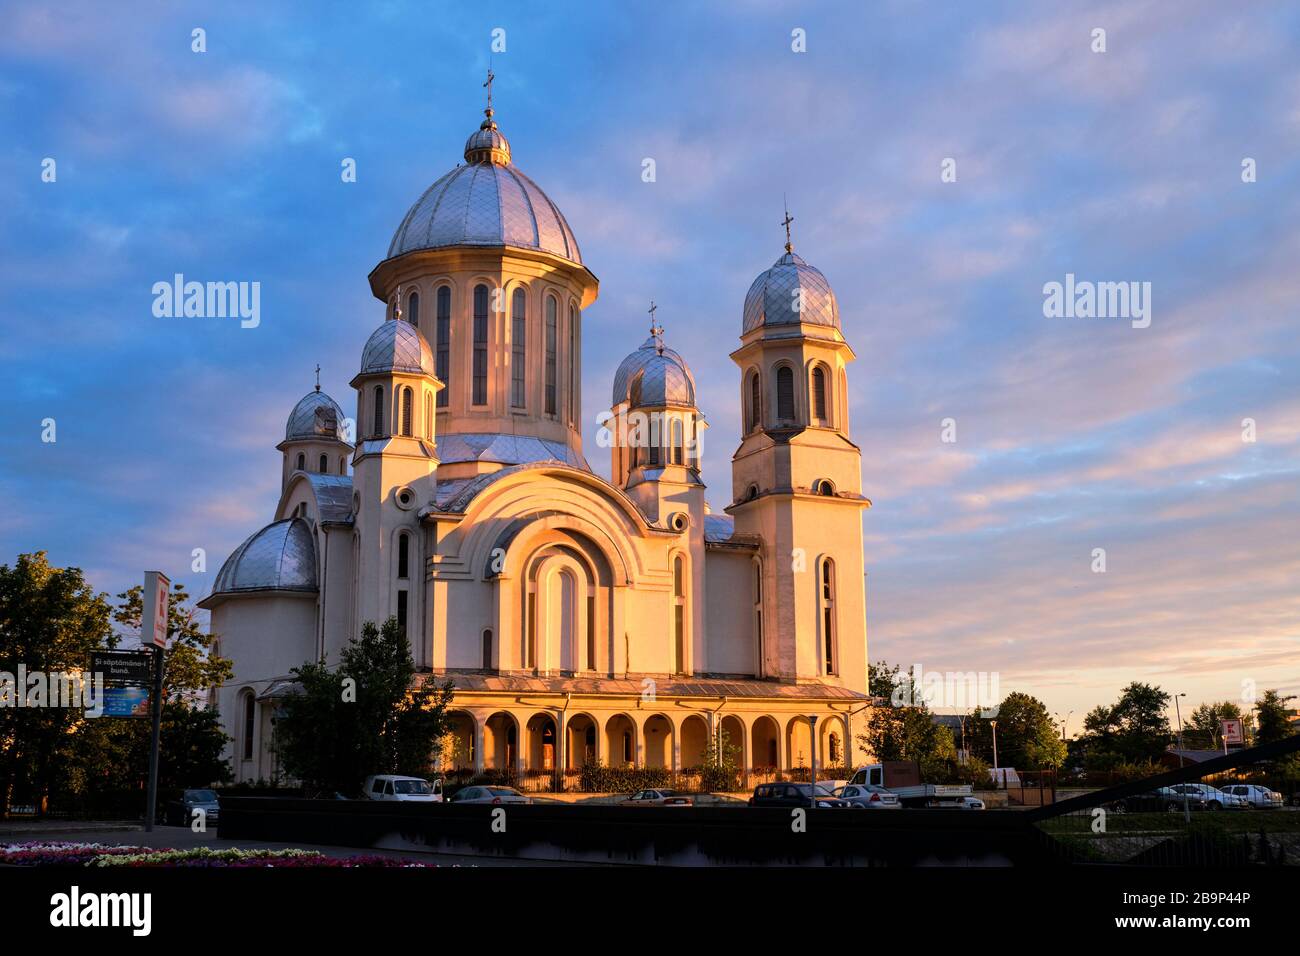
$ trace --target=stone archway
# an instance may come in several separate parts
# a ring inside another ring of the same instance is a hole
[[[566,769],[579,770],[588,765],[593,765],[599,762],[600,756],[599,744],[601,735],[599,725],[591,715],[584,713],[578,713],[568,718],[566,725],[565,757]]]
[[[540,713],[533,715],[526,724],[526,745],[523,753],[526,771],[553,771],[557,768],[558,751],[555,720],[550,714]]]
[[[637,726],[626,714],[620,713],[611,716],[606,720],[604,729],[606,765],[610,767],[638,766],[637,753]]]
[[[682,770],[702,768],[708,745],[708,724],[700,715],[690,715],[684,719],[681,726],[680,763]]]
[[[444,772],[473,770],[475,766],[475,741],[477,726],[474,716],[466,711],[450,711],[448,715],[448,730],[442,741],[443,748],[440,756],[441,768]]]
[[[644,747],[644,767],[649,768],[673,769],[674,729],[670,720],[661,714],[653,714],[646,719],[643,727]]]
[[[483,742],[484,769],[513,771],[517,768],[519,729],[515,719],[509,712],[502,711],[493,714],[484,722]]]
[[[772,717],[764,715],[758,718],[753,722],[751,734],[750,763],[751,768],[760,769],[770,769],[779,773],[781,769],[780,738],[781,732],[778,724]]]
[[[812,743],[812,732],[808,718],[802,715],[795,715],[788,720],[786,730],[786,769],[810,768],[813,756]]]

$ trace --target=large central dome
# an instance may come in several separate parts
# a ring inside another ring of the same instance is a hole
[[[388,250],[389,259],[417,250],[457,246],[512,247],[542,251],[582,264],[578,243],[560,210],[533,181],[511,163],[510,145],[493,120],[489,109],[489,116],[465,144],[466,165],[459,165],[436,181],[413,205],[398,228]]]

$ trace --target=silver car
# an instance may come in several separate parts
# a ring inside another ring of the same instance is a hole
[[[451,796],[447,802],[455,804],[481,804],[494,805],[517,804],[532,804],[532,799],[513,788],[505,786],[487,785],[476,785],[463,788]]]
[[[1260,785],[1246,784],[1230,784],[1219,788],[1223,793],[1242,798],[1252,807],[1258,809],[1280,809],[1283,805],[1283,799],[1282,794]]]
[[[837,797],[850,803],[854,808],[873,809],[901,809],[902,805],[897,796],[883,787],[863,784],[849,784],[838,789],[835,793]]]

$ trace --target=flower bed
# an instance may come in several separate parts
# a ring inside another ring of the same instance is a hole
[[[0,863],[12,865],[42,865],[91,866],[241,868],[267,867],[292,868],[315,867],[353,868],[362,867],[423,867],[427,864],[371,855],[356,855],[340,858],[330,857],[318,852],[298,849],[272,850],[228,848],[214,849],[203,847],[182,849],[108,845],[91,843],[54,842],[0,845]]]

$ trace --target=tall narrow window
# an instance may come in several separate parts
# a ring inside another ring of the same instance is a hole
[[[556,414],[557,392],[557,303],[555,297],[548,297],[546,301],[545,326],[545,412],[552,415]]]
[[[397,623],[400,631],[404,636],[407,630],[408,608],[408,590],[399,590],[397,593]]]
[[[794,407],[794,389],[793,370],[788,366],[781,366],[777,371],[776,378],[777,396],[777,418],[782,421],[787,422],[793,421],[795,416]]]
[[[410,438],[413,434],[413,390],[409,387],[402,388],[401,415],[401,434]]]
[[[319,459],[319,472],[323,474],[328,473],[328,459],[326,454],[322,454]]]
[[[400,534],[398,538],[398,547],[397,578],[406,580],[409,576],[409,563],[410,539],[408,534]]]
[[[586,631],[586,655],[585,670],[596,670],[596,599],[593,593],[587,597]]]
[[[651,467],[660,465],[661,457],[659,430],[655,428],[651,430],[648,448],[648,463]]]
[[[836,673],[834,640],[835,632],[835,615],[834,611],[835,593],[834,568],[833,561],[828,558],[822,561],[821,600],[822,609],[823,653],[826,675]]]
[[[763,590],[763,568],[760,560],[754,559],[753,564],[752,609],[752,618],[757,660],[757,676],[763,676],[764,670],[764,650],[763,643],[764,639]]]
[[[524,637],[524,654],[525,668],[535,668],[536,654],[537,609],[536,607],[537,599],[535,587],[529,591],[527,598],[527,610],[526,629]]]
[[[685,674],[685,601],[684,560],[681,555],[676,555],[673,562],[673,616],[674,638],[674,674]]]
[[[682,420],[678,417],[674,417],[671,426],[671,463],[677,465],[684,465],[684,430]]]
[[[434,436],[433,429],[433,418],[434,414],[433,409],[433,392],[425,391],[425,428],[424,437],[432,441]]]
[[[489,291],[487,286],[480,284],[474,288],[473,303],[473,353],[472,404],[479,406],[487,404],[487,382],[488,356],[487,352]]]
[[[578,404],[577,387],[578,377],[577,373],[578,365],[577,328],[577,312],[575,308],[570,306],[568,314],[568,355],[567,359],[568,371],[568,421],[570,425],[574,424],[578,415]]]
[[[436,340],[435,371],[438,378],[445,387],[438,393],[437,402],[439,408],[448,406],[450,381],[451,290],[449,286],[442,286],[437,289],[436,300]]]
[[[305,470],[305,453],[299,453],[297,457],[296,466],[296,470],[300,471]]]
[[[252,759],[254,751],[255,723],[255,698],[251,692],[246,692],[244,696],[244,709],[243,722],[244,728],[242,754],[244,760]]]
[[[484,629],[482,633],[482,667],[485,671],[492,669],[492,629]]]
[[[339,460],[339,475],[346,475],[346,457],[342,456]]]
[[[761,427],[762,416],[761,411],[760,377],[755,370],[750,379],[749,416],[748,431],[754,431]]]
[[[417,291],[412,291],[409,296],[406,317],[410,323],[418,329],[419,323],[419,295]]]
[[[516,288],[512,297],[512,408],[524,408],[526,403],[526,292],[521,288]]]
[[[812,379],[812,386],[814,413],[815,418],[823,423],[828,419],[827,410],[826,383],[826,375],[824,369],[820,366],[813,368]]]
[[[382,386],[376,386],[373,392],[374,404],[372,437],[382,437],[384,429],[384,390]]]

